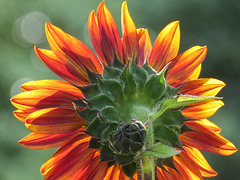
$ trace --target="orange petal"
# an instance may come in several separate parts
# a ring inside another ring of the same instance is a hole
[[[20,110],[24,111],[26,113],[30,113],[36,110],[53,107],[67,107],[71,108],[72,106],[72,100],[76,99],[76,97],[67,93],[61,92],[62,91],[50,90],[34,90],[32,91],[27,91],[19,94],[15,96],[11,99],[12,104],[17,108]]]
[[[88,27],[91,40],[96,53],[101,59],[105,65],[111,65],[112,57],[112,52],[110,53],[102,52],[107,49],[102,48],[102,40],[100,30],[98,24],[97,17],[96,19],[95,13],[96,12],[92,11],[89,16],[88,23]]]
[[[35,81],[31,81],[26,83],[20,86],[23,91],[28,91],[42,89],[56,90],[68,93],[73,95],[77,97],[83,97],[83,95],[81,91],[76,87],[72,85],[68,82],[59,80],[39,80]]]
[[[167,73],[167,80],[168,84],[175,86],[175,87],[181,85],[190,75],[192,76],[194,71],[195,71],[204,60],[206,56],[207,52],[207,47],[193,46],[195,47],[193,47],[181,54],[176,57],[177,58],[173,60],[174,62],[174,64],[172,65]]]
[[[171,175],[170,174],[165,172],[164,170],[159,167],[157,167],[157,178],[160,180],[165,180],[163,179],[168,180],[172,180],[173,179]]]
[[[115,52],[118,58],[122,61],[123,61],[123,48],[119,32],[117,28],[117,26],[111,14],[105,5],[105,4],[104,0],[98,7],[97,11],[97,15],[98,25],[100,30],[101,36],[101,47],[104,55],[108,57],[108,61],[111,63]]]
[[[212,122],[206,119],[200,119],[200,120],[185,122],[185,124],[186,124],[193,127],[195,126],[199,127],[197,126],[201,126],[202,127],[203,126],[208,129],[217,133],[220,133],[222,129]]]
[[[102,73],[102,66],[100,62],[91,50],[85,45],[80,41],[74,37],[66,33],[59,28],[49,23],[46,23],[46,35],[50,46],[52,50],[59,59],[64,62],[70,64],[70,67],[74,67],[74,69],[78,69],[84,75],[82,76],[86,75],[86,72],[85,67],[94,72],[101,73]]]
[[[42,49],[38,49],[35,45],[35,52],[39,58],[40,59],[41,59],[43,63],[57,75],[63,79],[73,84],[78,85],[84,85],[89,84],[87,77],[84,72],[82,72],[74,65],[70,63],[60,60],[53,52],[53,51]]]
[[[137,57],[139,45],[138,42],[139,41],[138,38],[137,34],[136,27],[129,13],[127,5],[127,1],[123,2],[121,12],[121,20],[123,37],[122,40],[125,54],[127,62],[129,60],[135,59]]]
[[[142,29],[137,29],[137,31],[139,42],[139,52],[138,57],[139,55],[138,64],[140,66],[142,66],[149,57],[150,53],[151,53],[152,47],[151,40],[147,29],[144,29],[140,28]]]
[[[87,150],[89,141],[90,141],[90,137],[84,134],[79,134],[70,140],[56,151],[42,166],[41,169],[41,173],[44,175],[48,174],[49,177],[55,169],[56,173],[64,173],[61,170],[56,168],[57,167],[61,164],[72,164],[72,160],[75,161],[74,159],[77,158],[77,160],[80,156],[80,160],[83,156],[87,155]],[[82,168],[80,165],[79,168]],[[92,152],[90,151],[92,150],[88,151],[88,152]]]
[[[180,174],[182,178],[182,179],[197,180],[203,180],[202,176],[198,168],[192,164],[184,153],[180,153],[179,156],[174,156],[174,163]]]
[[[78,133],[74,132],[73,132],[62,134],[41,134],[35,133],[33,132],[25,137],[19,141],[20,142],[18,143],[27,148],[40,150],[43,149],[48,149],[57,147],[62,145]]]
[[[21,110],[17,110],[13,112],[14,116],[19,120],[20,120],[20,121],[25,123],[25,121],[26,117],[30,114],[28,113],[27,113]]]
[[[188,158],[192,160],[193,165],[199,168],[202,171],[200,171],[203,176],[212,177],[217,175],[217,172],[214,171],[208,163],[202,154],[198,149],[191,147],[184,146],[184,148],[186,152]]]
[[[188,146],[191,146],[197,148],[197,149],[206,151],[222,155],[230,155],[236,152],[237,150],[235,146],[229,141],[216,132],[210,130],[206,127],[200,124],[198,124],[194,121],[190,123],[190,120],[187,124],[188,126],[197,131],[198,132],[187,132],[183,134],[180,135],[180,140],[185,144]]]
[[[82,126],[86,122],[84,119],[80,118],[76,111],[74,109],[62,108],[58,108],[60,107],[56,108],[51,108],[43,109],[36,111],[32,113],[27,117],[25,125],[30,130],[37,133],[50,134],[58,134],[71,132],[76,130]]]
[[[224,103],[220,100],[206,100],[208,101],[203,101],[199,103],[197,104],[199,105],[193,105],[195,106],[188,107],[182,110],[183,115],[189,118],[198,119],[203,119],[211,117],[218,109],[224,105]]]
[[[112,165],[109,169],[108,167],[107,173],[104,179],[105,180],[114,180],[112,179],[117,180],[119,180],[120,170],[119,166],[115,164],[116,165]]]
[[[180,94],[187,94],[201,96],[213,96],[217,95],[220,90],[225,86],[225,83],[219,80],[212,78],[201,78],[203,79],[198,79],[190,81],[184,84],[184,85],[179,91]]]
[[[179,50],[180,42],[180,34],[179,21],[175,21],[166,26],[159,34],[153,46],[149,59],[149,63],[156,71],[160,71],[167,63],[177,56]]]

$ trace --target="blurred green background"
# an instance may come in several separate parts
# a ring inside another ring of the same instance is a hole
[[[58,79],[58,77],[44,66],[34,53],[33,47],[36,43],[38,47],[45,48],[49,48],[45,38],[44,27],[45,22],[48,21],[52,23],[78,38],[92,48],[88,33],[87,24],[88,16],[92,9],[96,9],[101,0],[0,0],[0,94],[1,98],[0,105],[0,180],[37,180],[43,179],[39,171],[41,164],[45,162],[56,149],[39,151],[23,148],[16,142],[29,133],[24,124],[15,119],[12,113],[14,109],[10,103],[9,99],[14,95],[20,92],[19,86],[25,82],[30,80],[49,79]],[[225,107],[222,108],[210,119],[224,130],[220,133],[235,144],[237,148],[240,148],[239,132],[240,126],[239,114],[240,116],[239,105],[240,101],[239,92],[240,85],[239,81],[240,77],[240,59],[239,55],[240,51],[240,1],[236,0],[127,0],[130,13],[137,27],[149,28],[152,44],[157,35],[164,26],[173,21],[180,20],[181,36],[181,52],[195,45],[208,45],[208,54],[203,66],[201,77],[212,77],[223,80],[227,85],[218,95],[224,97]],[[203,152],[211,166],[220,174],[213,178],[205,178],[211,180],[223,180],[227,179],[236,180],[240,179],[240,175],[239,171],[240,163],[239,152],[227,157]],[[116,21],[120,28],[120,12],[122,0],[106,0],[106,4]]]

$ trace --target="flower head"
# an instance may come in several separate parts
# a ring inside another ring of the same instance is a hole
[[[225,85],[222,81],[211,78],[198,78],[201,70],[201,64],[206,57],[207,47],[195,46],[178,55],[180,40],[180,30],[178,21],[170,23],[158,35],[153,46],[150,39],[147,29],[137,29],[128,11],[127,2],[123,2],[121,14],[122,34],[121,38],[115,22],[103,1],[99,6],[96,15],[93,10],[90,14],[88,23],[90,35],[96,55],[83,43],[50,23],[46,23],[46,34],[51,50],[35,48],[36,55],[55,73],[64,80],[46,80],[32,81],[21,85],[22,93],[12,97],[12,104],[18,109],[13,114],[33,132],[18,142],[23,146],[34,149],[46,149],[60,147],[41,167],[41,173],[45,175],[45,179],[131,179],[179,179],[200,179],[217,175],[207,162],[199,150],[206,151],[222,155],[230,155],[237,151],[234,145],[219,134],[221,130],[218,126],[208,120],[223,104],[220,98],[214,97]]]

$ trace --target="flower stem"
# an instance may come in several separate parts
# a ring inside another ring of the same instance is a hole
[[[140,166],[140,174],[141,180],[155,180],[155,160],[153,156],[146,156],[141,159],[139,164]],[[148,126],[148,128],[146,140],[145,144],[146,148],[149,146],[153,145],[154,141],[153,136],[153,129],[151,120],[150,119]]]

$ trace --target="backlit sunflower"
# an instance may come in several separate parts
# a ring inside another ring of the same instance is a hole
[[[41,171],[46,180],[67,179],[91,180],[95,179],[126,180],[132,178],[145,180],[164,179],[200,179],[218,175],[207,162],[199,150],[202,150],[222,155],[230,155],[237,151],[234,145],[219,134],[221,130],[218,126],[208,120],[224,103],[215,96],[225,85],[222,81],[211,78],[198,78],[201,70],[201,64],[206,57],[207,47],[195,46],[179,55],[180,31],[178,21],[170,23],[159,33],[153,47],[147,29],[137,29],[129,14],[126,1],[122,4],[121,18],[123,35],[120,37],[116,24],[103,1],[98,7],[96,15],[94,11],[90,13],[88,25],[90,35],[96,54],[80,41],[50,23],[46,23],[46,34],[51,50],[35,48],[35,52],[45,65],[64,80],[42,80],[27,82],[20,87],[24,92],[11,98],[12,104],[18,109],[13,114],[33,132],[19,141],[22,146],[33,149],[46,149],[60,147],[41,167]]]

